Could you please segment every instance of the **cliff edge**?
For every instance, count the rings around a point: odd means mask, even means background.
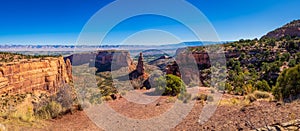
[[[0,94],[17,94],[28,93],[36,91],[46,91],[50,93],[55,93],[60,86],[65,83],[69,83],[72,79],[72,69],[70,60],[68,59],[65,61],[63,57],[46,57],[44,58],[26,59],[15,62],[8,62],[10,63],[4,62],[0,63]]]

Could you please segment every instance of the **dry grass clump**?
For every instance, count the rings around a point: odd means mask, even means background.
[[[258,99],[254,96],[256,95],[250,94],[246,96],[246,99],[250,101],[251,103],[257,100]]]
[[[200,93],[198,94],[192,99],[195,100],[207,101],[212,102],[214,99],[212,95],[211,95]]]
[[[178,96],[177,96],[179,100],[183,101],[183,103],[185,103],[189,102],[189,101],[191,98],[191,94],[186,92],[178,94]]]
[[[34,111],[34,107],[31,101],[32,97],[30,94],[22,94],[24,95],[10,96],[5,99],[10,99],[9,102],[11,101],[15,101],[17,103],[9,103],[13,105],[8,106],[8,108],[1,108],[0,113],[0,118],[1,124],[7,125],[11,125],[13,127],[17,127],[21,126],[28,127],[39,127],[43,126],[43,124],[35,115]],[[22,98],[20,97],[18,96],[22,96]],[[17,104],[17,105],[14,104],[18,103]]]
[[[112,100],[112,97],[110,96],[105,96],[101,97],[101,100],[104,101],[108,101]]]
[[[269,99],[267,100],[272,101],[273,99],[273,97],[270,93],[262,91],[254,91],[253,93],[248,95],[245,97],[246,99],[247,100],[251,103],[258,100],[264,100]]]
[[[214,97],[212,95],[208,95],[207,97],[207,101],[212,102],[214,101]]]
[[[42,107],[41,109],[36,112],[36,116],[42,119],[50,119],[58,117],[63,111],[63,107],[61,106],[62,105],[54,101],[51,101],[51,102],[47,104],[48,105]]]
[[[208,96],[209,95],[205,94],[200,93],[196,95],[193,99],[194,100],[201,100],[206,101]]]
[[[256,98],[259,99],[266,99],[271,97],[269,93],[267,92],[260,91],[256,91],[253,93]]]
[[[175,103],[177,99],[175,98],[177,97],[169,96],[166,101],[168,103]]]
[[[245,106],[250,104],[250,101],[248,99],[234,98],[231,98],[227,99],[222,99],[219,103],[219,105],[234,106]]]

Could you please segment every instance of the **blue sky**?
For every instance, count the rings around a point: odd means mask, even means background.
[[[0,44],[74,44],[80,32],[85,24],[97,11],[111,2],[113,0],[2,0],[0,6]],[[300,19],[300,14],[298,9],[300,4],[300,0],[243,0],[186,0],[195,6],[204,13],[208,19],[213,25],[221,40],[231,40],[259,38],[266,33],[291,21],[296,19]],[[165,18],[149,16],[142,16],[127,20],[122,23],[111,32],[112,38],[106,42],[116,42],[114,39],[126,36],[139,30],[157,28],[168,30],[173,32],[175,36],[183,35],[183,41],[190,41],[194,40],[193,35],[188,35],[187,30],[181,27],[180,23]]]

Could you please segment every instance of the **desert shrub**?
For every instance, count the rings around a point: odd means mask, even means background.
[[[24,122],[31,122],[35,120],[33,109],[34,108],[30,105],[25,104],[27,105],[18,108],[18,109],[11,111],[9,111],[3,114],[1,114],[1,117],[3,117],[7,119],[16,119],[20,120]]]
[[[207,101],[211,102],[214,101],[214,97],[211,95],[207,95]]]
[[[243,88],[239,87],[235,87],[233,91],[233,94],[236,95],[244,95],[245,92]]]
[[[143,87],[143,80],[139,78],[133,80],[131,80],[131,84],[134,89],[139,89]]]
[[[55,96],[54,100],[62,106],[62,108],[67,109],[71,109],[74,101],[73,95],[73,91],[72,87],[66,84],[64,84],[63,87],[59,88],[59,90],[57,94]]]
[[[125,91],[121,91],[120,94],[121,96],[125,96],[127,92]]]
[[[209,80],[205,80],[203,83],[203,86],[206,87],[210,87],[210,81]]]
[[[229,91],[227,92],[230,93],[234,90],[233,89],[230,83],[226,83],[225,86],[225,90]]]
[[[187,86],[192,87],[200,86],[199,85],[199,83],[195,81],[191,81],[189,85]]]
[[[263,99],[270,98],[270,94],[268,92],[256,91],[253,93],[256,98],[259,99]]]
[[[290,67],[294,67],[296,64],[296,60],[293,59],[289,61],[288,66]]]
[[[248,85],[244,85],[243,88],[244,89],[246,94],[250,94],[254,92],[253,91],[256,89],[250,84],[246,84]]]
[[[30,106],[25,109],[28,111],[25,111],[27,112],[22,115],[21,116],[20,118],[22,118],[20,119],[26,122],[29,122],[33,120],[34,120],[34,115],[33,108]]]
[[[182,93],[181,93],[177,96],[179,100],[184,101],[182,102],[187,103],[191,98],[191,94],[186,92]]]
[[[87,101],[82,101],[78,106],[78,110],[80,111],[84,111],[83,110],[90,107],[91,105],[91,103]]]
[[[231,103],[235,105],[240,103],[241,101],[239,99],[235,98],[231,98],[230,101]]]
[[[210,91],[213,95],[215,93],[215,89],[211,88]]]
[[[155,81],[157,85],[155,85],[156,87],[156,92],[162,93],[164,95],[170,95],[175,96],[179,94],[180,93],[186,92],[186,87],[184,83],[181,79],[180,77],[173,75],[169,74],[164,77],[163,76],[156,79]]]
[[[115,82],[115,84],[118,84],[117,80],[115,81],[113,81],[111,74],[111,72],[98,72],[96,75],[98,79],[97,81],[98,81],[97,85],[99,88],[100,92],[102,96],[108,96],[114,93],[118,93],[117,89],[115,85],[113,85],[113,82]]]
[[[102,100],[101,99],[101,94],[98,92],[93,92],[95,93],[91,93],[91,95],[89,99],[89,103],[94,104],[101,104]],[[106,97],[111,97],[109,96],[108,96]]]
[[[62,106],[58,103],[54,101],[49,102],[47,105],[46,105],[42,107],[41,108],[41,109],[37,111],[36,115],[41,118],[44,119],[49,119],[58,117],[63,110]]]
[[[208,96],[209,95],[205,94],[199,93],[201,94],[197,94],[193,99],[194,100],[201,100],[206,101]]]
[[[112,97],[110,96],[105,96],[101,97],[101,100],[104,101],[108,101],[112,100]]]
[[[169,96],[167,100],[167,103],[172,103],[176,102],[176,98],[171,96]]]
[[[246,96],[246,99],[250,101],[251,103],[257,100],[255,96],[252,94],[250,94]]]
[[[272,92],[275,97],[275,99],[279,100],[282,99],[294,99],[298,97],[300,93],[300,65],[298,65],[296,66],[283,71],[280,75],[277,80],[276,86],[274,87]]]
[[[264,91],[271,91],[271,89],[267,81],[263,80],[262,81],[258,81],[256,84],[256,88],[259,90]]]
[[[219,91],[225,91],[226,87],[225,88],[226,83],[224,82],[219,82],[217,88]],[[213,91],[212,93],[214,93]]]
[[[113,93],[117,93],[117,91],[115,87],[111,86],[103,86],[99,87],[100,89],[100,91],[101,95],[106,96],[108,96],[112,94]]]

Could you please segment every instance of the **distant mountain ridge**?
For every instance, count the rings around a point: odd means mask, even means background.
[[[279,39],[283,37],[289,36],[294,37],[300,37],[300,18],[299,20],[295,20],[283,26],[272,31],[268,33],[264,36],[261,38],[272,38]]]
[[[135,50],[154,49],[174,49],[186,47],[195,46],[200,46],[212,44],[215,44],[226,43],[221,41],[217,42],[207,41],[192,41],[190,42],[184,42],[176,44],[156,45],[1,45],[0,43],[0,51],[9,52],[28,51],[68,51],[72,52],[77,51],[93,51],[101,49],[104,50]]]

